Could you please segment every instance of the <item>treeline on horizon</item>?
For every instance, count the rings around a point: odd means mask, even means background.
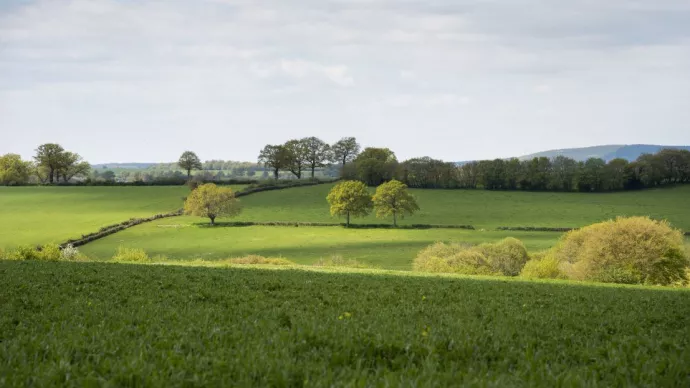
[[[561,155],[553,158],[541,157],[525,160],[515,158],[475,161],[460,165],[427,157],[414,158],[399,162],[394,152],[387,148],[366,147],[363,151],[354,137],[344,138],[331,145],[316,137],[293,139],[279,145],[267,145],[259,152],[258,163],[215,160],[202,162],[194,152],[186,151],[177,163],[159,164],[142,171],[121,171],[117,174],[110,170],[100,171],[94,169],[77,154],[66,150],[61,145],[49,143],[38,147],[33,161],[25,161],[15,154],[0,155],[0,185],[51,184],[81,183],[90,184],[121,182],[163,184],[181,184],[192,178],[202,181],[222,181],[231,178],[266,179],[338,178],[361,181],[371,187],[395,179],[415,188],[598,192],[631,190],[690,182],[690,150],[664,149],[654,154],[644,154],[632,162],[619,158],[607,162],[599,158],[592,158],[581,162]],[[232,169],[230,173],[224,173],[223,169]],[[200,171],[192,176],[194,169]]]

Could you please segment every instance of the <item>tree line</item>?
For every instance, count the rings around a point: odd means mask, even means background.
[[[24,161],[18,154],[8,154],[0,156],[0,184],[5,185],[20,185],[29,183],[32,179],[40,183],[46,184],[47,183],[51,184],[59,182],[68,182],[76,177],[87,177],[91,169],[90,164],[82,159],[82,157],[76,153],[65,150],[61,145],[53,143],[48,143],[39,146],[36,150],[36,154],[32,161]]]

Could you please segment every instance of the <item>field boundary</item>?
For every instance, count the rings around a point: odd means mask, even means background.
[[[579,228],[565,227],[539,227],[523,226],[511,227],[505,226],[501,226],[496,228],[496,230],[503,231],[524,231],[547,232],[568,232]]]
[[[69,245],[76,247],[82,246],[90,242],[103,238],[121,231],[147,222],[151,222],[160,219],[180,216],[184,214],[183,208],[172,212],[159,214],[143,218],[135,218],[115,224],[110,225],[100,228],[98,232],[95,232],[84,235],[77,239],[69,239],[63,243],[58,245],[63,249]],[[333,183],[330,181],[314,181],[302,182],[296,181],[295,183],[259,186],[257,187],[248,187],[235,193],[235,197],[241,197],[260,192],[266,191],[279,190],[297,187],[320,185],[320,184]]]
[[[294,227],[346,227],[350,229],[456,229],[477,230],[473,225],[452,225],[430,224],[420,224],[402,225],[394,226],[390,224],[350,224],[349,227],[344,223],[308,222],[272,221],[263,222],[241,221],[230,221],[228,222],[216,222],[214,226],[204,223],[198,223],[197,226],[202,227],[238,227],[261,226]]]

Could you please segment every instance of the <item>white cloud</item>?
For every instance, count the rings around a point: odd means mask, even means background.
[[[53,137],[94,162],[116,160],[123,145],[128,147],[128,158],[139,160],[174,160],[182,138],[208,158],[254,159],[263,142],[316,134],[330,140],[353,134],[365,144],[391,146],[401,158],[423,154],[455,160],[505,156],[548,148],[604,143],[689,143],[686,125],[690,120],[687,104],[690,99],[690,3],[683,0],[636,1],[622,0],[598,1],[576,0],[563,4],[540,0],[493,1],[307,0],[201,0],[197,1],[37,0],[0,5],[0,113],[2,128],[18,135],[0,144],[0,153],[14,151],[28,156],[38,143]],[[423,144],[419,141],[419,127],[428,138],[440,139]],[[190,126],[199,139],[186,140]],[[101,133],[116,134],[107,143]],[[497,136],[505,140],[500,145],[490,140]],[[470,140],[457,127],[474,134]],[[401,134],[391,140],[390,130]]]

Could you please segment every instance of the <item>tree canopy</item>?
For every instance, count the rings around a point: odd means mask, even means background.
[[[350,217],[362,217],[367,215],[371,212],[373,204],[371,196],[365,184],[359,181],[342,181],[332,188],[327,197],[327,200],[330,206],[330,212],[332,216],[346,216],[346,225],[350,226]]]
[[[32,166],[31,162],[23,161],[19,155],[15,154],[7,154],[0,156],[0,184],[5,185],[19,185],[28,183],[31,174]]]
[[[392,180],[378,186],[373,197],[373,201],[376,212],[376,216],[380,218],[386,218],[393,215],[393,225],[397,227],[397,217],[403,218],[406,214],[410,215],[419,210],[419,207],[414,197],[409,193],[407,185],[397,180]]]
[[[194,189],[186,199],[184,207],[185,214],[209,218],[211,225],[215,225],[215,218],[233,217],[238,215],[241,211],[240,201],[235,198],[235,194],[231,188],[220,187],[211,183],[201,185]]]
[[[178,165],[183,169],[187,171],[187,177],[190,178],[192,170],[198,170],[202,169],[202,164],[199,158],[194,152],[190,151],[186,151],[179,157]]]

